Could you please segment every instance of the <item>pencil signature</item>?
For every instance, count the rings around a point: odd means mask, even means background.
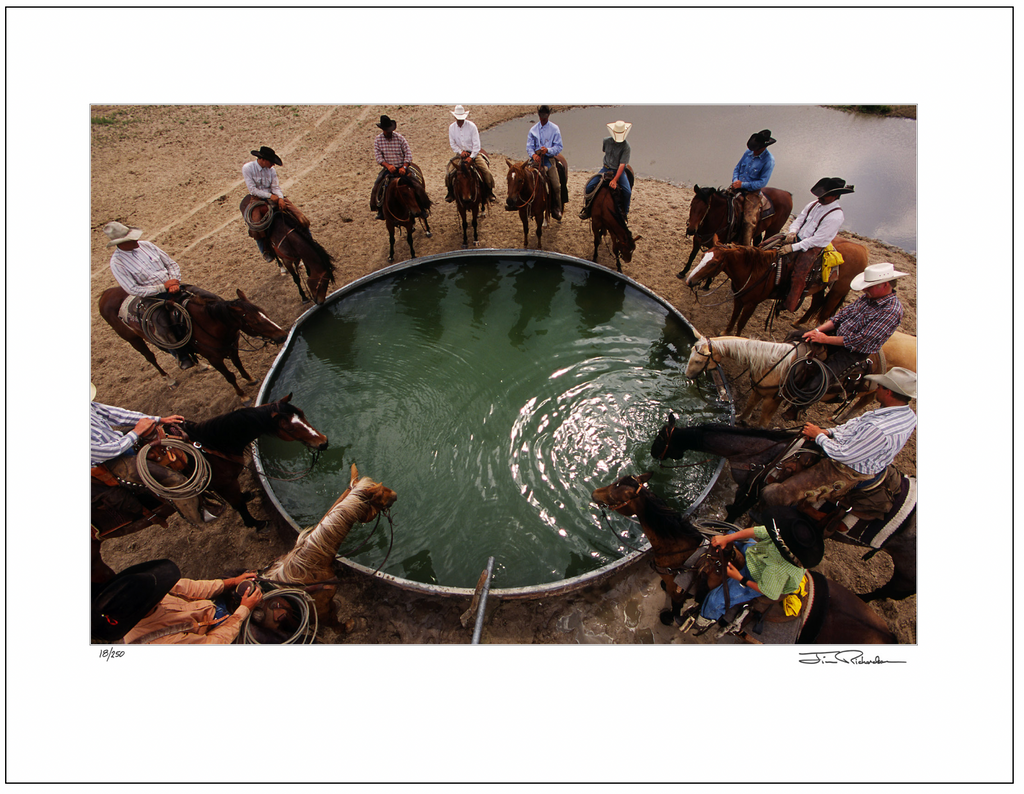
[[[799,662],[803,664],[875,664],[906,663],[906,660],[884,660],[876,656],[872,659],[865,658],[863,652],[858,650],[844,650],[842,651],[801,653]]]

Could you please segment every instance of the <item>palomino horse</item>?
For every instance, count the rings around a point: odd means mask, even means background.
[[[722,243],[732,243],[741,240],[742,216],[739,211],[733,212],[733,221],[730,225],[729,203],[733,196],[726,191],[709,187],[702,188],[695,185],[686,228],[686,235],[694,237],[693,247],[685,266],[677,275],[681,279],[685,277],[699,250],[709,248],[715,243],[715,238]],[[773,188],[765,188],[761,192],[768,197],[774,207],[774,213],[763,219],[759,211],[752,242],[756,246],[763,240],[779,232],[787,222],[792,211],[792,195],[788,192]]]
[[[685,570],[684,565],[703,543],[703,536],[695,526],[651,492],[646,485],[652,474],[647,473],[636,476],[623,476],[608,486],[595,490],[592,495],[593,501],[624,516],[636,517],[653,550],[655,569],[661,577],[671,601],[671,610],[662,613],[662,623],[670,624],[679,614],[689,594],[676,584],[676,576]],[[835,582],[819,577],[827,592],[824,612],[815,632],[810,619],[805,624],[796,642],[822,644],[870,644],[895,643],[896,639],[881,617],[852,592]]]
[[[822,452],[813,442],[802,440],[801,433],[776,430],[746,429],[714,423],[677,428],[674,415],[670,415],[668,423],[660,430],[652,445],[651,454],[656,460],[680,459],[688,450],[723,457],[729,461],[731,474],[738,488],[733,504],[727,507],[726,521],[732,522],[756,504],[762,488],[771,482],[781,481],[821,460]],[[878,523],[888,527],[890,533],[879,549],[891,555],[893,571],[888,582],[871,592],[860,596],[865,602],[879,598],[903,599],[916,592],[916,496],[913,504],[906,502],[895,505],[890,515]],[[817,509],[800,508],[823,527],[830,523],[829,518]],[[839,532],[832,537],[842,541],[856,543],[852,533]]]
[[[699,338],[692,347],[685,373],[688,378],[694,379],[703,372],[716,369],[724,358],[728,358],[748,367],[750,372],[751,391],[746,404],[737,421],[747,421],[760,402],[761,406],[760,426],[767,426],[785,397],[782,388],[791,367],[795,362],[803,357],[800,347],[791,343],[765,341],[732,336]],[[897,331],[883,345],[880,353],[869,357],[874,375],[898,366],[917,372],[916,337]],[[871,381],[862,378],[858,385],[858,400],[848,409],[843,404],[833,418],[856,415],[872,401],[876,387]],[[820,399],[825,403],[838,401],[843,393],[837,385],[832,385]]]
[[[453,193],[456,207],[461,219],[463,235],[462,248],[468,248],[468,226],[467,215],[471,215],[474,245],[478,245],[478,218],[481,210],[485,205],[485,187],[476,169],[468,162],[460,157],[456,166],[452,179]]]
[[[288,212],[274,211],[270,205],[252,196],[246,196],[239,205],[244,215],[255,224],[261,224],[267,212],[272,212],[272,219],[265,231],[265,236],[279,259],[292,277],[304,304],[311,299],[320,305],[324,302],[329,284],[334,282],[334,263],[332,257],[312,236],[308,228]],[[300,261],[305,265],[310,296],[305,296],[298,270]],[[250,214],[246,216],[246,210],[251,204]]]
[[[311,585],[334,581],[333,564],[339,548],[355,523],[368,523],[381,514],[387,515],[398,495],[386,486],[374,482],[368,477],[360,478],[357,467],[352,464],[349,488],[335,502],[316,525],[303,530],[298,537],[294,548],[269,566],[262,574],[265,579],[279,585]],[[316,593],[315,599],[318,614],[326,614],[328,606],[337,588],[333,584]]]
[[[409,181],[412,177],[408,175],[388,177],[382,204],[382,209],[389,237],[389,263],[394,263],[395,233],[396,226],[405,228],[410,252],[410,258],[415,258],[413,235],[417,217],[422,223],[426,237],[433,237],[427,218],[429,206],[422,208],[419,203],[416,192]],[[411,163],[409,169],[416,168]]]
[[[620,257],[628,264],[631,260],[636,244],[641,239],[640,235],[634,238],[615,202],[612,192],[605,181],[601,182],[592,201],[590,218],[594,239],[594,250],[592,259],[596,264],[599,245],[607,230],[612,240],[612,247],[618,272],[622,272]]]
[[[262,338],[279,345],[287,339],[287,332],[267,317],[262,309],[249,301],[240,289],[236,290],[237,299],[228,301],[202,289],[182,284],[182,303],[191,320],[192,336],[189,348],[205,358],[228,382],[239,397],[245,398],[245,393],[238,384],[235,375],[226,368],[225,358],[229,359],[248,384],[255,383],[239,360],[238,347],[240,333]],[[160,365],[147,345],[140,327],[135,323],[128,324],[119,317],[119,308],[129,296],[120,286],[105,290],[98,301],[99,313],[116,333],[142,355],[172,386],[176,382]]]
[[[542,228],[549,216],[549,186],[546,174],[532,164],[532,161],[514,162],[506,160],[508,167],[507,177],[508,193],[506,201],[506,210],[519,212],[523,227],[524,239],[524,248],[529,248],[529,217],[533,217],[536,225],[537,247],[542,249]]]
[[[264,528],[268,521],[255,519],[248,510],[247,503],[253,495],[249,492],[242,493],[238,479],[245,464],[244,458],[247,447],[260,436],[269,435],[284,441],[300,441],[316,453],[327,448],[329,439],[310,424],[302,410],[290,402],[292,394],[260,406],[238,409],[201,422],[186,421],[179,425],[167,425],[168,435],[192,443],[202,454],[210,468],[210,480],[206,490],[214,493],[237,511],[246,527]],[[99,494],[93,504],[93,581],[102,581],[114,575],[101,560],[98,548],[103,540],[132,534],[156,523],[166,526],[166,519],[174,510],[172,505],[164,499],[148,491],[132,488],[133,500],[114,500],[119,506],[116,516],[105,508],[106,500]],[[134,505],[139,512],[132,512],[128,505]]]
[[[784,297],[789,290],[793,261],[792,257],[783,258],[781,278],[777,272],[779,256],[777,250],[735,245],[725,245],[712,247],[685,280],[687,285],[692,287],[702,280],[709,279],[723,271],[732,282],[733,312],[724,333],[729,335],[737,321],[736,333],[740,334],[758,305],[767,299]],[[822,320],[832,316],[842,303],[849,291],[853,278],[864,271],[868,262],[867,249],[862,245],[836,237],[831,243],[844,258],[837,280],[828,285],[817,279],[809,280],[807,289],[812,298],[808,311],[793,325],[802,325],[813,313]]]

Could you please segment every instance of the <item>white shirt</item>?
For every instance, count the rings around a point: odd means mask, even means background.
[[[242,171],[246,186],[250,194],[259,198],[268,199],[272,194],[283,198],[284,194],[279,185],[278,177],[274,168],[264,168],[259,165],[258,161],[254,160],[248,162],[242,167]]]
[[[816,199],[805,207],[790,226],[790,230],[796,230],[799,240],[792,245],[794,251],[804,251],[813,248],[822,248],[829,244],[837,235],[844,221],[845,217],[838,199],[825,206]]]
[[[468,151],[471,158],[476,158],[481,148],[480,139],[478,129],[472,121],[464,120],[461,128],[456,121],[449,126],[449,143],[452,150],[455,154],[459,154],[463,151]]]

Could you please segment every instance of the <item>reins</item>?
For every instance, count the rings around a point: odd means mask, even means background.
[[[529,199],[520,205],[515,209],[521,209],[529,207],[532,203],[535,197],[539,187],[540,173],[536,172],[533,176],[532,193]],[[525,166],[520,170],[514,172],[524,185],[527,179],[526,170]],[[521,189],[516,192],[516,201],[521,198]],[[535,169],[530,169],[535,171]]]

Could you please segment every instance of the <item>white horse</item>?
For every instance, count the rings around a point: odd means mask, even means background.
[[[751,391],[746,404],[738,419],[742,421],[747,419],[762,400],[760,426],[766,427],[783,400],[781,387],[791,366],[797,359],[797,347],[791,343],[781,343],[731,336],[709,338],[701,337],[694,343],[687,364],[685,376],[692,379],[704,371],[716,369],[725,357],[747,366],[750,372]],[[916,337],[898,331],[882,346],[881,355],[874,354],[870,357],[874,372],[886,371],[896,365],[916,372]],[[857,402],[846,412],[846,416],[855,416],[873,400],[875,388],[865,380]]]

